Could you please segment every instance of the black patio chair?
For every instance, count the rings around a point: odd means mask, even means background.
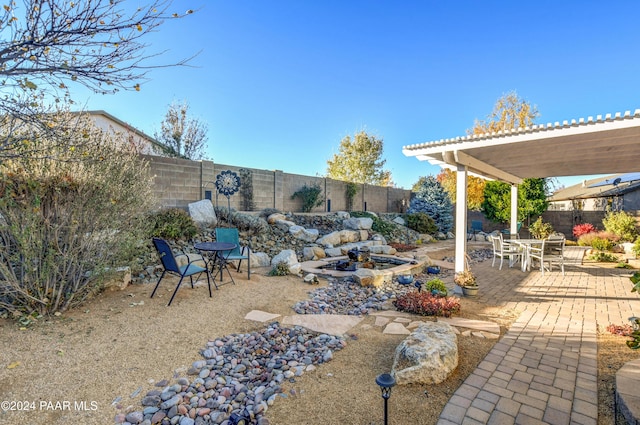
[[[161,260],[164,269],[152,293],[150,298],[153,297],[166,273],[174,274],[180,277],[172,296],[167,306],[170,306],[184,278],[189,276],[192,288],[194,287],[193,280],[194,275],[199,275],[203,273],[207,273],[207,280],[210,298],[212,297],[211,284],[211,276],[208,268],[197,265],[193,263],[202,259],[191,260],[185,265],[179,266],[172,250],[168,243],[164,239],[158,238],[153,238],[153,243]]]

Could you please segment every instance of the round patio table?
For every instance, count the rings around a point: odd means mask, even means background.
[[[209,258],[207,262],[207,267],[210,267],[215,287],[218,289],[218,285],[216,282],[216,278],[220,275],[220,284],[223,285],[223,271],[226,270],[234,286],[235,282],[227,266],[227,258],[232,250],[238,246],[234,243],[220,242],[202,242],[194,244],[194,248],[203,253],[203,259],[207,253]]]

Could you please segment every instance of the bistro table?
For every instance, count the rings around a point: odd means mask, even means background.
[[[529,271],[531,266],[531,260],[530,255],[532,246],[541,247],[543,243],[543,239],[511,239],[509,242],[513,244],[516,244],[522,247],[523,251],[522,255],[521,268],[522,271]]]
[[[220,284],[223,284],[223,271],[226,269],[231,279],[231,281],[235,286],[235,282],[227,266],[227,258],[230,252],[238,246],[234,243],[218,242],[202,242],[194,244],[194,248],[204,253],[208,253],[209,261],[204,260],[209,268],[210,266],[214,284],[217,290],[218,288],[216,281],[218,274],[220,275]],[[206,258],[204,254],[202,258]]]

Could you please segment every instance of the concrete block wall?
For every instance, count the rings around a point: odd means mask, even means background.
[[[240,211],[242,199],[239,192],[231,196],[228,201],[225,196],[217,195],[215,181],[218,174],[223,171],[230,170],[238,174],[241,168],[246,168],[252,172],[253,194],[256,211],[268,208],[275,208],[281,211],[301,212],[302,201],[298,198],[291,199],[291,196],[305,185],[310,186],[318,183],[322,189],[323,203],[311,212],[333,212],[347,209],[346,189],[347,183],[327,178],[285,173],[279,170],[266,170],[216,163],[209,161],[196,161],[147,155],[142,156],[150,163],[150,172],[154,179],[154,192],[161,207],[171,207],[186,208],[189,203],[204,199],[210,194],[213,203],[225,207],[230,203],[230,207]],[[408,206],[410,195],[409,190],[360,184],[353,203],[353,210],[366,210],[376,212],[401,212],[403,203]]]

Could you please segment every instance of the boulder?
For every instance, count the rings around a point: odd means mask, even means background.
[[[121,267],[112,271],[108,279],[103,286],[106,288],[110,288],[124,290],[131,282],[131,271],[129,267]]]
[[[344,244],[346,243],[350,243],[360,241],[360,233],[359,231],[349,230],[341,230],[340,232],[339,230],[340,239],[340,243]]]
[[[345,255],[342,251],[341,248],[327,248],[323,251],[325,252],[325,257],[337,257]]]
[[[296,238],[306,242],[314,242],[318,239],[319,235],[319,231],[316,229],[306,229],[301,226],[296,225],[289,227],[289,232]]]
[[[458,364],[458,356],[457,337],[451,325],[441,322],[426,322],[421,324],[403,341],[397,346],[391,373],[399,385],[418,383],[419,384],[438,384],[444,381],[454,371]]]
[[[272,225],[276,223],[279,220],[286,220],[286,216],[284,214],[280,213],[275,213],[270,215],[269,215],[267,219],[267,222]]]
[[[332,248],[335,246],[340,245],[341,241],[340,231],[334,231],[316,240],[315,242],[323,246],[328,248]]]
[[[289,250],[284,250],[272,258],[271,262],[271,266],[274,266],[281,262],[285,262],[289,267],[290,269],[297,264],[298,264],[298,260],[295,251],[288,249]]]
[[[295,223],[291,221],[285,220],[278,220],[275,222],[275,226],[284,231],[288,231],[290,227],[295,226]]]
[[[325,250],[318,246],[308,246],[303,248],[303,259],[306,261],[312,260],[314,261],[326,257]]]
[[[190,215],[196,224],[206,227],[215,227],[218,221],[214,210],[212,202],[208,199],[203,200],[188,204],[188,210]]]
[[[251,263],[251,267],[267,267],[271,265],[271,260],[267,253],[261,252],[251,252],[250,259]]]
[[[181,254],[175,255],[176,262],[179,267],[185,266],[191,262],[195,265],[202,267],[206,266],[203,258],[201,254],[193,253],[189,253],[187,254]]]
[[[360,268],[355,271],[353,275],[353,279],[362,286],[365,287],[370,286],[378,288],[382,286],[385,282],[385,277],[386,275],[377,270],[370,269],[364,268]]]
[[[405,226],[406,225],[406,221],[401,217],[397,217],[392,221],[395,223],[399,225]]]
[[[396,249],[388,245],[375,245],[370,247],[370,252],[373,254],[396,255],[397,251]]]
[[[370,230],[373,224],[373,219],[369,217],[351,217],[351,218],[343,220],[343,226],[348,229],[357,230]]]
[[[336,212],[337,217],[341,219],[349,219],[350,217],[350,213],[345,211],[340,211]]]

